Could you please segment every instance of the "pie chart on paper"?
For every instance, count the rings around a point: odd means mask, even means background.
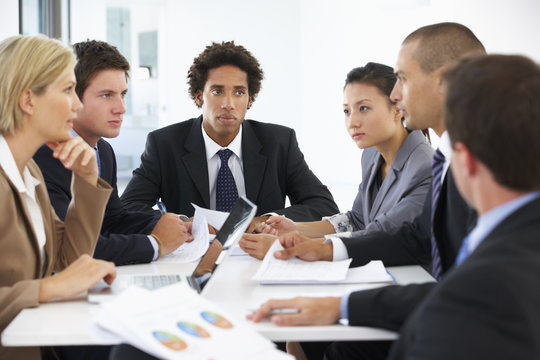
[[[216,313],[207,311],[203,311],[202,313],[201,311],[201,316],[204,320],[213,325],[220,328],[225,329],[229,329],[233,328],[233,324],[223,316]]]
[[[166,347],[172,350],[179,351],[183,350],[187,348],[187,343],[177,336],[167,332],[163,331],[153,331],[153,336]]]
[[[204,338],[209,338],[211,335],[202,327],[196,324],[188,322],[178,322],[177,325],[179,329],[188,334],[195,337]]]

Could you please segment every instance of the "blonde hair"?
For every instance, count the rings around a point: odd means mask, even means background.
[[[76,58],[71,49],[57,40],[48,38],[40,35],[34,36],[18,35],[7,38],[0,43],[0,133],[4,134],[8,133],[13,134],[16,128],[22,128],[22,111],[19,105],[19,97],[25,90],[29,89],[36,94],[40,94],[44,92],[47,86],[74,68],[76,62]]]

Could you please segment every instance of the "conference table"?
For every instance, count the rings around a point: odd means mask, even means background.
[[[262,262],[247,256],[231,256],[224,252],[217,268],[200,295],[210,300],[238,319],[244,319],[246,315],[270,298],[288,298],[296,296],[339,296],[349,291],[371,288],[387,284],[343,284],[321,285],[261,285],[251,279]],[[117,340],[106,339],[96,336],[91,327],[93,317],[100,311],[100,305],[87,302],[87,294],[83,294],[73,299],[47,302],[35,308],[23,309],[2,333],[1,339],[3,346],[95,345],[113,345]],[[256,323],[245,320],[255,330],[273,341],[366,340],[391,340],[397,337],[396,333],[385,330],[367,327],[347,326],[340,324],[325,326],[301,326],[279,327],[267,320]],[[158,263],[122,266],[117,267],[118,274],[191,274],[198,263]],[[399,284],[420,283],[434,281],[430,274],[419,266],[402,266],[386,268]]]

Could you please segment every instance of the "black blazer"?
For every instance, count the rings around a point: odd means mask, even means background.
[[[258,206],[257,215],[274,211],[297,221],[305,221],[320,220],[322,216],[332,215],[339,212],[329,191],[310,170],[298,146],[294,130],[287,127],[244,119],[242,134],[242,150],[244,177],[247,198]],[[148,134],[145,150],[141,157],[141,165],[135,171],[121,198],[130,209],[149,211],[160,197],[169,211],[190,216],[194,215],[193,203],[206,208],[210,208],[209,184],[205,148],[201,127],[202,117],[196,118],[162,128]],[[291,204],[289,208],[284,208],[287,195]]]
[[[362,265],[374,259],[380,259],[388,266],[419,264],[429,266],[431,262],[430,220],[431,208],[431,189],[427,196],[422,213],[411,223],[405,223],[397,232],[389,234],[381,232],[374,233],[358,238],[343,239],[350,255],[353,259],[352,266]],[[401,286],[397,285],[356,292],[350,295],[348,308],[350,324],[386,328],[394,331],[399,330],[403,323],[431,289],[435,283]],[[440,197],[435,214],[434,229],[439,246],[441,256],[443,275],[453,265],[463,239],[472,229],[476,223],[476,212],[469,207],[460,195],[457,189],[450,169],[448,169],[441,191]]]
[[[154,250],[146,234],[150,234],[155,225],[159,219],[159,215],[125,210],[118,196],[116,159],[114,152],[110,144],[101,138],[97,143],[100,159],[101,178],[113,187],[113,191],[107,204],[100,236],[98,240],[94,254],[95,258],[111,261],[118,265],[150,262],[154,255]],[[34,159],[40,167],[43,174],[52,204],[58,216],[64,221],[71,196],[71,182],[72,172],[66,169],[59,160],[53,158],[51,149],[44,145],[34,154]]]
[[[391,351],[390,359],[538,359],[540,355],[540,288],[538,284],[538,274],[540,274],[540,199],[536,199],[514,212],[493,230],[462,265],[449,271],[447,275],[433,289],[405,324],[399,339]]]

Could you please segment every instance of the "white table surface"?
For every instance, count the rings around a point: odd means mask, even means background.
[[[99,305],[88,303],[84,294],[72,300],[50,302],[35,308],[23,309],[2,334],[1,338],[3,346],[95,345],[106,345],[112,342],[97,339],[90,331],[90,324],[93,317],[99,310]],[[381,285],[260,285],[250,279],[261,262],[246,256],[227,256],[220,264],[201,294],[213,301],[230,314],[238,318],[244,318],[247,313],[269,298],[285,298],[301,295],[340,295],[349,290],[356,289],[363,289]],[[255,324],[248,322],[257,331],[274,341],[297,340],[309,341],[328,340],[390,340],[396,338],[396,334],[389,331],[366,327],[352,327],[340,325],[300,327],[277,327],[268,320]],[[196,266],[195,262],[186,264],[150,264],[122,266],[117,268],[118,274],[167,274],[171,273],[190,274]],[[387,268],[400,284],[415,282],[433,281],[430,275],[419,266],[407,266],[401,267]]]

